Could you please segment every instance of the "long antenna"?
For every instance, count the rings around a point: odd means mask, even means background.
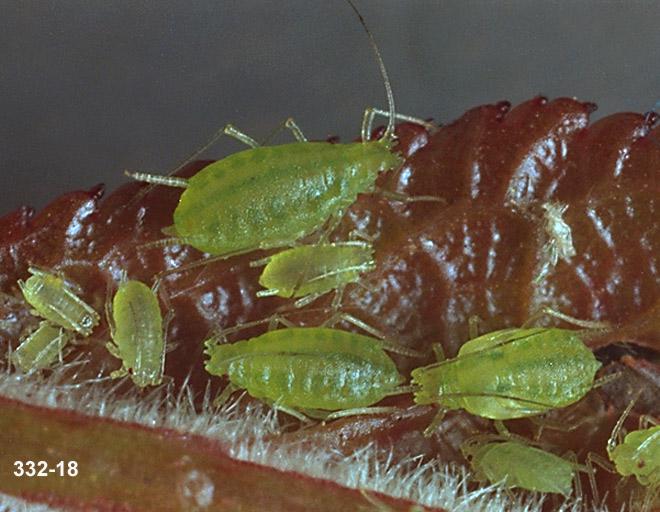
[[[395,118],[396,114],[394,98],[389,79],[381,54],[373,36],[362,16],[352,0],[346,0],[357,16],[361,24],[368,36],[378,64],[385,86],[389,110],[388,115],[389,113],[388,125],[380,141],[385,141],[390,139],[393,137],[395,126]]]

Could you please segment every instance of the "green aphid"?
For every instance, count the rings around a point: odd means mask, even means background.
[[[649,419],[653,426],[629,432],[618,445],[617,438],[621,439],[620,435],[625,420],[634,406],[636,400],[633,400],[624,411],[614,427],[606,448],[610,460],[614,463],[616,471],[623,476],[634,475],[639,483],[643,486],[649,487],[653,491],[660,491],[660,427],[655,420],[649,417],[643,416],[640,424],[641,428]]]
[[[89,336],[99,321],[99,314],[90,306],[77,296],[68,284],[59,276],[34,268],[28,268],[32,276],[25,281],[19,280],[18,284],[27,302],[33,307],[37,314],[47,320],[68,330],[76,331],[84,336]]]
[[[634,475],[639,483],[652,489],[660,488],[660,425],[645,429],[629,432],[625,437],[622,443],[608,449],[608,456],[615,465],[616,471],[623,476]]]
[[[165,358],[165,343],[162,316],[156,292],[140,281],[130,280],[121,283],[112,301],[111,341],[106,345],[111,354],[122,360],[122,368],[111,373],[112,378],[122,377],[129,373],[132,380],[139,388],[162,383]]]
[[[258,297],[275,295],[288,298],[304,298],[306,304],[328,292],[359,280],[361,274],[372,270],[375,266],[372,244],[357,242],[332,243],[298,246],[278,253],[270,257],[259,279],[259,284],[268,289],[257,292]]]
[[[412,382],[419,387],[415,394],[415,402],[419,404],[437,404],[444,409],[457,409],[462,408],[475,415],[493,419],[512,419],[540,414],[555,408],[565,407],[581,399],[592,389],[596,372],[601,365],[595,358],[591,350],[584,344],[578,331],[556,328],[511,328],[489,333],[466,342],[460,349],[457,357],[414,370],[412,374]]]
[[[54,326],[46,321],[42,321],[36,330],[23,340],[12,354],[11,359],[14,365],[19,368],[24,372],[40,370],[50,367],[61,355],[64,348],[71,339],[71,333],[62,328]]]
[[[464,443],[461,449],[464,455],[470,462],[477,480],[488,481],[493,484],[502,483],[508,488],[520,488],[532,491],[551,493],[558,493],[567,496],[571,493],[576,471],[576,464],[546,451],[514,441],[502,441],[504,442]]]
[[[295,241],[316,231],[329,221],[332,226],[361,193],[374,191],[376,179],[381,172],[400,167],[404,158],[393,152],[395,119],[400,118],[430,127],[427,122],[396,114],[392,91],[382,59],[371,34],[367,29],[385,85],[389,107],[387,128],[379,140],[369,140],[374,113],[384,114],[376,109],[366,109],[362,129],[362,142],[343,144],[324,142],[309,142],[291,118],[284,125],[291,130],[297,142],[275,146],[260,146],[258,142],[229,124],[222,132],[252,147],[208,165],[190,179],[127,172],[132,178],[151,183],[185,188],[174,213],[174,224],[165,232],[199,250],[221,258],[256,250],[292,245]],[[427,200],[438,198],[416,198]]]
[[[245,389],[253,397],[288,408],[333,411],[364,408],[378,402],[388,395],[397,394],[397,387],[404,381],[391,358],[385,353],[381,342],[376,339],[346,331],[322,327],[299,328],[295,327],[270,331],[258,337],[229,344],[216,344],[214,338],[206,342],[206,354],[210,356],[205,369],[210,373],[218,376],[227,375],[234,386]]]

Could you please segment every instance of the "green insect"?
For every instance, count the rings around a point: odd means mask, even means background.
[[[270,331],[258,337],[229,344],[217,344],[216,339],[206,341],[206,354],[210,356],[206,364],[206,371],[217,376],[228,375],[230,382],[236,387],[246,389],[251,396],[269,402],[286,411],[295,410],[344,411],[348,409],[353,413],[371,412],[367,407],[378,402],[387,396],[404,392],[397,387],[404,381],[394,363],[385,353],[380,340],[346,331],[322,327],[293,327]]]
[[[429,126],[427,122],[396,114],[392,91],[382,58],[372,36],[355,8],[351,3],[370,39],[385,85],[389,107],[387,128],[379,140],[369,141],[374,114],[382,111],[369,109],[364,114],[361,143],[337,144],[325,142],[309,142],[291,118],[285,124],[298,142],[276,146],[260,146],[258,142],[229,124],[222,132],[237,139],[251,147],[209,165],[189,179],[152,175],[144,173],[126,173],[133,178],[150,183],[185,188],[174,213],[174,224],[165,231],[174,236],[174,242],[183,242],[220,259],[258,249],[265,249],[291,245],[297,240],[318,230],[330,220],[329,227],[336,225],[345,210],[355,202],[358,194],[375,190],[376,179],[380,172],[399,167],[404,159],[393,151],[395,118],[400,118]],[[414,200],[438,200],[434,198],[418,197]]]
[[[26,372],[48,368],[60,357],[64,348],[71,339],[71,334],[63,328],[54,326],[46,321],[42,321],[36,330],[23,340],[17,348],[12,354],[11,359],[15,366]]]
[[[629,476],[634,475],[638,482],[643,486],[649,487],[652,491],[660,491],[660,427],[655,420],[645,417],[653,426],[629,432],[618,445],[616,441],[621,435],[621,430],[625,419],[634,405],[634,400],[626,409],[614,428],[607,445],[608,458],[614,463],[616,471],[623,476]]]
[[[122,367],[111,374],[113,378],[121,377],[130,373],[131,379],[139,388],[162,383],[165,358],[165,346],[163,322],[158,299],[154,290],[139,281],[129,280],[121,283],[112,301],[112,321],[110,321],[112,341],[105,344],[111,354],[122,360]]]
[[[332,243],[298,246],[278,253],[267,258],[267,263],[259,279],[259,284],[268,289],[256,292],[258,297],[262,297],[275,295],[288,298],[303,298],[295,303],[299,307],[309,303],[328,292],[337,289],[341,290],[346,284],[356,282],[362,273],[375,269],[372,244],[356,241],[354,242]]]
[[[462,453],[470,462],[476,478],[481,481],[488,481],[493,484],[502,483],[508,488],[520,488],[532,491],[563,494],[565,497],[571,494],[576,471],[576,464],[544,450],[515,441],[510,440],[498,442],[465,442],[461,447]]]
[[[37,314],[47,320],[68,330],[76,331],[84,336],[89,336],[100,319],[98,313],[75,294],[71,287],[65,280],[58,276],[36,268],[28,268],[32,276],[25,281],[19,280],[18,284],[27,302],[36,310]]]
[[[581,399],[593,387],[595,373],[601,365],[595,358],[591,350],[584,345],[579,331],[555,328],[510,328],[486,334],[470,340],[463,345],[455,358],[413,370],[411,381],[419,387],[415,393],[415,402],[419,404],[439,404],[442,409],[465,409],[472,414],[493,419],[511,419],[541,414],[551,409],[565,407]]]

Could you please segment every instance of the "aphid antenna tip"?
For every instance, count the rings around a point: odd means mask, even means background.
[[[378,64],[384,83],[386,91],[388,104],[388,124],[384,133],[380,140],[387,143],[393,139],[394,133],[396,112],[394,98],[388,74],[378,46],[373,35],[369,29],[363,17],[352,0],[346,0],[357,16],[361,24],[368,36]]]

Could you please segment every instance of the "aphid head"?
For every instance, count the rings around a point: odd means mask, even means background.
[[[385,131],[379,141],[384,144],[389,148],[394,140],[395,119],[396,114],[394,98],[389,78],[379,49],[371,32],[367,26],[361,14],[355,5],[351,0],[346,0],[357,16],[362,26],[370,39],[370,43],[375,55],[385,86],[388,104],[388,123]],[[362,136],[363,142],[368,142],[370,134],[365,133],[364,126]]]

